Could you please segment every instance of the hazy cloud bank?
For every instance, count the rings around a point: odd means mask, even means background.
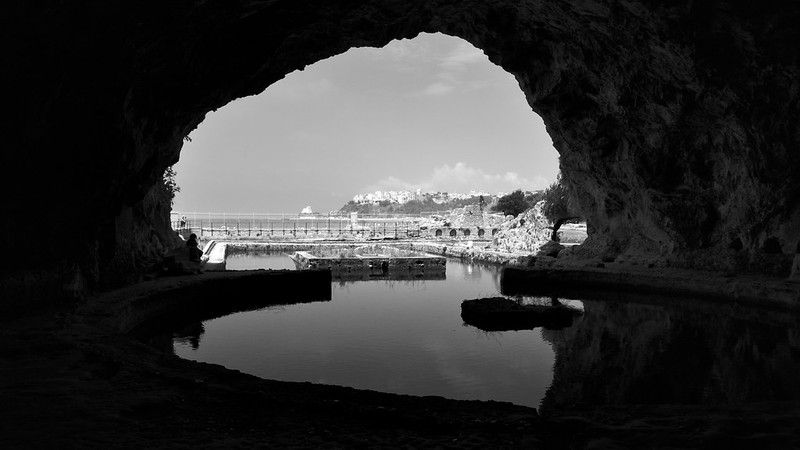
[[[432,173],[426,179],[414,182],[405,180],[392,176],[384,178],[375,183],[364,188],[361,193],[373,192],[377,190],[385,191],[390,190],[412,190],[459,192],[466,193],[472,190],[486,191],[492,193],[513,191],[517,189],[530,190],[544,189],[551,183],[542,176],[537,176],[532,179],[525,178],[514,172],[506,172],[502,174],[489,174],[478,168],[471,167],[462,162],[458,162],[452,166],[447,164],[434,168]]]

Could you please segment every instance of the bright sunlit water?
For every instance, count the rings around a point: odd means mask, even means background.
[[[462,323],[459,304],[465,299],[499,295],[499,269],[450,260],[447,264],[447,280],[334,282],[331,301],[267,308],[259,311],[239,313],[206,322],[197,349],[186,339],[175,339],[175,353],[183,358],[217,363],[268,379],[334,384],[394,393],[442,396],[457,399],[499,400],[537,407],[551,381],[554,355],[551,345],[543,340],[541,329],[487,333]],[[282,255],[252,256],[235,255],[228,258],[228,269],[293,268],[292,260]]]

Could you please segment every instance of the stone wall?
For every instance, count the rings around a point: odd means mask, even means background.
[[[447,215],[434,215],[420,221],[420,237],[428,239],[453,240],[490,240],[500,229],[503,223],[511,219],[511,217],[485,211],[477,205],[468,205],[462,208],[456,208]]]

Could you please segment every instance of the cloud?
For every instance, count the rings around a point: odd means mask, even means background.
[[[440,96],[449,94],[455,91],[461,92],[474,90],[486,87],[488,83],[471,79],[466,73],[472,65],[488,63],[488,58],[481,50],[464,41],[459,41],[453,49],[438,58],[437,69],[435,76],[437,81],[429,85],[417,94],[424,96]]]
[[[446,56],[442,60],[439,64],[440,67],[449,71],[461,71],[467,69],[469,65],[481,63],[488,61],[488,59],[482,51],[468,43],[463,41]]]
[[[458,162],[452,166],[447,164],[434,168],[432,173],[427,178],[417,182],[411,182],[392,176],[380,180],[374,184],[364,188],[362,192],[373,192],[377,190],[411,190],[459,192],[466,193],[472,190],[486,191],[491,193],[504,192],[510,192],[517,189],[530,190],[545,189],[550,183],[545,177],[535,176],[531,179],[522,176],[515,172],[506,172],[502,174],[489,174],[480,169],[471,167],[462,162]]]
[[[430,85],[420,92],[423,95],[429,95],[434,96],[445,95],[451,92],[457,88],[453,83],[437,82]]]
[[[423,88],[416,90],[413,96],[443,96],[459,91],[464,92],[483,88],[489,84],[475,79],[476,74],[483,72],[471,71],[472,66],[489,63],[487,56],[480,50],[464,40],[435,34],[431,35],[423,33],[416,39],[392,41],[381,49],[373,49],[368,54],[373,61],[400,73],[404,73],[423,81]]]

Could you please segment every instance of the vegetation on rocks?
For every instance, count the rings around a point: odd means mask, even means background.
[[[559,173],[556,181],[552,184],[544,191],[543,198],[545,202],[543,210],[545,217],[553,223],[553,240],[558,241],[558,229],[565,223],[572,220],[581,220],[582,216],[568,188],[563,182]]]
[[[517,216],[523,212],[532,208],[538,201],[542,200],[542,193],[538,192],[526,195],[520,190],[516,190],[516,191],[501,197],[496,204],[492,207],[492,211],[501,212],[506,215]]]
[[[423,212],[442,211],[451,210],[464,207],[470,205],[476,205],[480,204],[482,198],[487,201],[484,197],[474,197],[466,199],[458,199],[443,203],[437,203],[431,200],[412,200],[405,203],[392,203],[388,201],[383,201],[377,204],[360,204],[351,200],[338,211],[341,213],[357,212],[360,214],[419,214]],[[491,198],[487,199],[490,203]]]
[[[169,166],[165,171],[162,178],[163,183],[163,187],[165,194],[169,197],[170,205],[173,205],[175,196],[181,190],[175,179],[176,173],[173,166]]]

